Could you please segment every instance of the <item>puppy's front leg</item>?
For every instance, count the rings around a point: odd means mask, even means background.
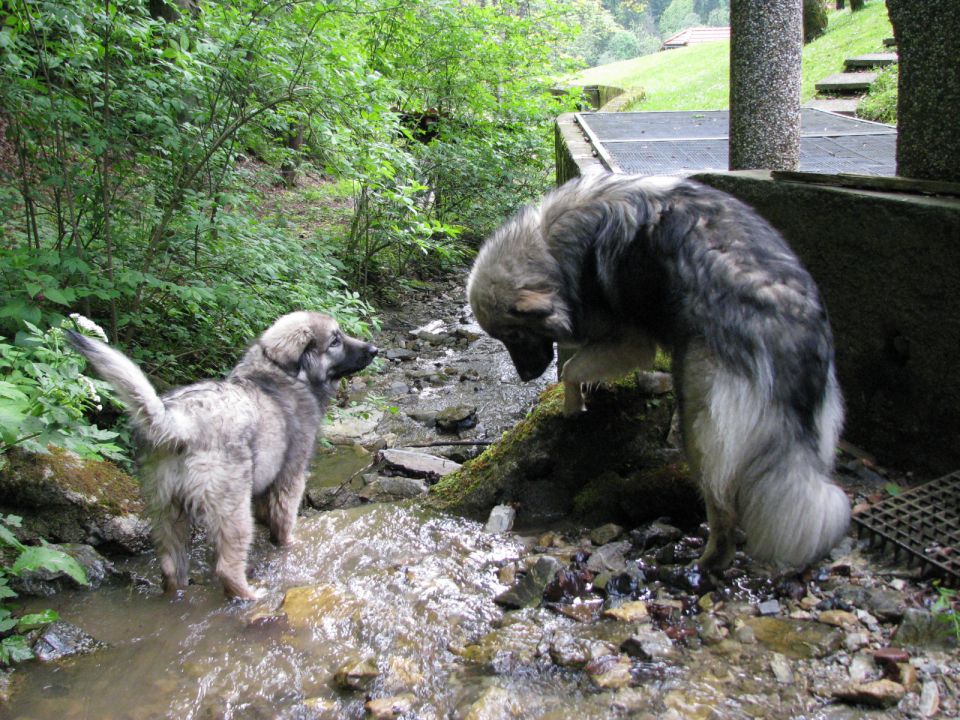
[[[584,384],[616,380],[632,370],[650,366],[655,356],[656,344],[648,337],[640,333],[632,333],[621,337],[617,341],[583,345],[564,365],[561,374],[564,387],[564,415],[570,417],[578,414],[586,410],[583,388]]]

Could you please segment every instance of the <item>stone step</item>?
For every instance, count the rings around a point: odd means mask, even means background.
[[[898,58],[897,53],[870,53],[847,58],[844,62],[845,68],[849,70],[854,70],[866,68],[881,68],[897,62]]]
[[[827,111],[848,116],[855,116],[859,98],[815,98],[804,104],[804,107]]]
[[[829,76],[818,82],[815,86],[818,92],[839,93],[849,93],[862,92],[867,90],[877,77],[877,73],[873,72],[857,72],[855,73],[839,73]]]
[[[895,38],[891,37],[883,39],[883,45],[886,47],[896,47],[897,43]]]

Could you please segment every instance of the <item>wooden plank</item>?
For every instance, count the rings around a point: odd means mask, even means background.
[[[835,174],[789,171],[773,171],[771,175],[777,180],[827,185],[849,188],[889,192],[899,192],[930,195],[943,195],[960,197],[960,183],[914,179],[910,178],[849,174]]]

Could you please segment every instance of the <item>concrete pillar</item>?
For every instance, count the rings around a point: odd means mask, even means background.
[[[906,177],[956,182],[960,180],[960,74],[960,0],[886,0],[897,43],[899,63],[897,174]]]
[[[731,9],[729,169],[733,170],[762,168],[780,170],[795,170],[799,168],[801,65],[803,23],[802,18],[802,0],[732,0]]]

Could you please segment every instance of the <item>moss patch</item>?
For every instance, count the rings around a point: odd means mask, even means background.
[[[633,523],[667,514],[679,520],[700,518],[698,495],[679,451],[667,442],[675,403],[671,393],[654,395],[638,386],[638,374],[596,390],[586,413],[573,419],[562,417],[563,389],[558,385],[545,389],[532,412],[486,451],[432,488],[426,502],[435,507],[483,519],[494,504],[511,503],[518,508],[518,523],[533,522],[564,517],[590,522],[613,520]]]

